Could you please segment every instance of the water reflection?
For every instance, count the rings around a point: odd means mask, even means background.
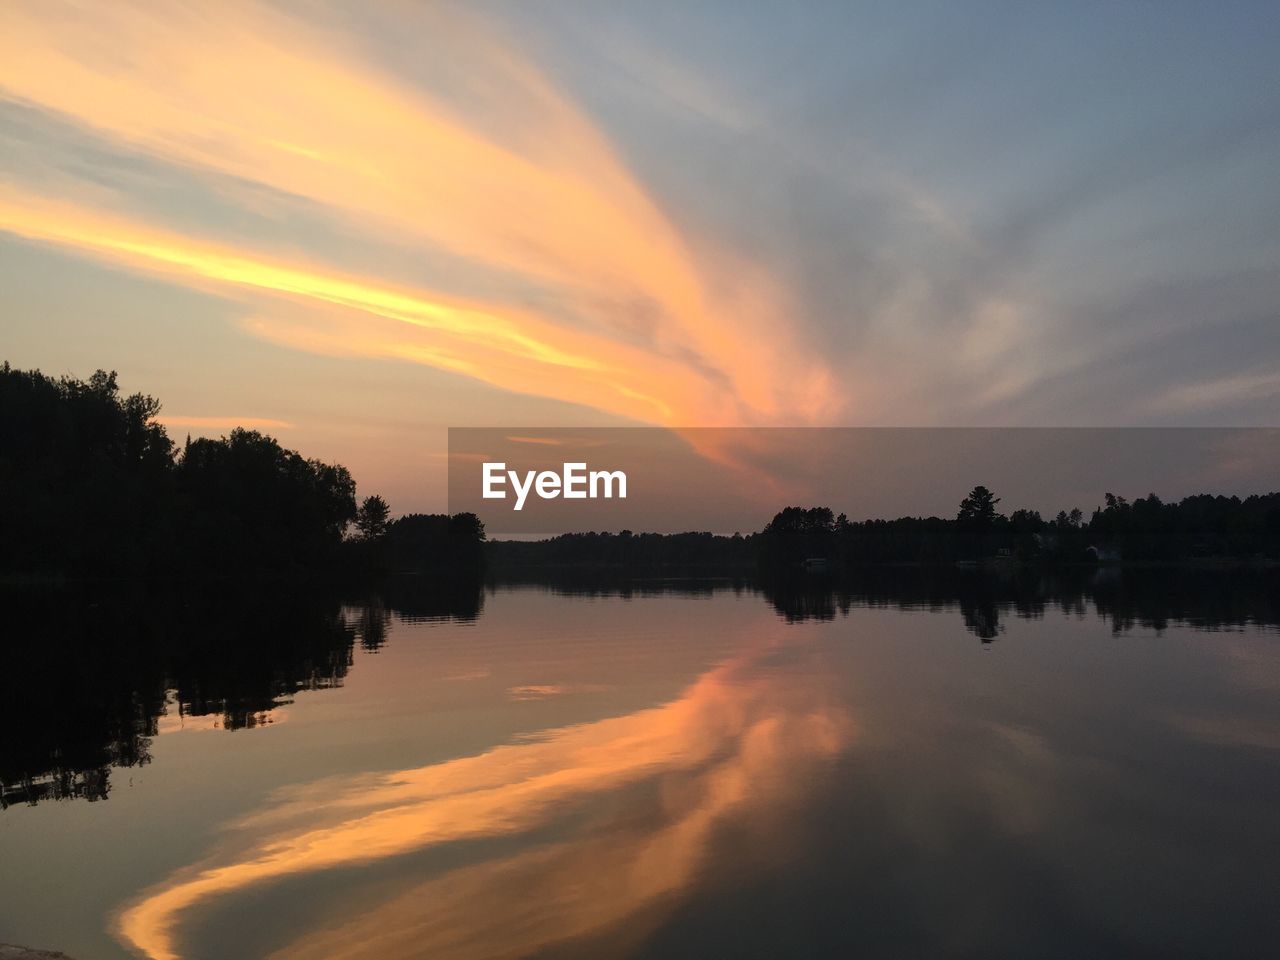
[[[384,645],[392,613],[408,622],[469,621],[481,616],[485,586],[473,579],[439,581],[404,577],[354,599],[324,592],[246,590],[148,594],[35,592],[10,597],[6,670],[0,676],[0,807],[51,799],[107,799],[111,789],[111,769],[149,763],[151,737],[202,717],[229,731],[261,725],[296,693],[341,685],[351,665],[354,644],[372,652]],[[569,596],[632,599],[664,595],[707,596],[717,592],[761,592],[788,623],[831,620],[864,607],[958,612],[967,630],[985,643],[998,639],[1008,618],[1042,618],[1048,610],[1105,618],[1117,634],[1139,627],[1160,630],[1177,621],[1210,630],[1280,623],[1280,574],[1269,568],[1210,570],[1187,568],[1087,569],[1046,572],[1014,567],[1003,571],[941,568],[869,568],[834,579],[812,576],[771,580],[671,578],[622,579],[605,571],[571,570],[487,586],[524,585]]]
[[[1280,625],[1280,571],[1273,567],[1199,568],[1185,566],[1118,568],[1068,568],[1049,570],[1013,566],[989,569],[940,566],[915,568],[871,567],[832,577],[799,576],[763,582],[763,593],[788,622],[836,619],[856,607],[878,607],[908,610],[959,611],[967,630],[986,643],[1000,636],[1006,618],[1040,619],[1050,610],[1079,615],[1090,612],[1107,621],[1116,634],[1139,628],[1162,630],[1175,622],[1209,630],[1255,625]]]
[[[125,834],[104,840],[103,908],[87,918],[103,941],[82,956],[144,955],[161,960],[360,958],[815,956],[1105,956],[1250,955],[1280,934],[1266,895],[1280,880],[1270,849],[1280,840],[1280,662],[1277,570],[1163,570],[1090,571],[868,570],[842,579],[619,581],[579,576],[484,584],[395,583],[361,597],[304,596],[132,602],[10,604],[27,644],[10,648],[21,670],[5,672],[3,771],[21,771],[10,797],[106,796],[110,766],[190,756],[217,769],[197,782],[226,803],[191,813],[198,837],[124,880],[135,841]],[[50,856],[54,874],[80,855],[56,833],[64,807],[42,803],[38,846],[2,845]],[[151,742],[166,729],[252,727],[286,717],[279,729]],[[218,744],[243,744],[255,785],[236,794],[238,771]],[[129,790],[123,796],[164,817],[178,798]]]
[[[401,603],[407,617],[471,620],[479,615],[484,597],[479,582],[393,584],[378,595],[347,604],[335,593],[260,588],[140,592],[36,590],[8,596],[4,671],[0,671],[0,807],[52,799],[106,800],[111,790],[111,768],[149,764],[152,739],[162,730],[206,718],[227,731],[256,727],[299,692],[341,686],[351,664],[354,643],[373,651],[385,641],[389,612]]]
[[[622,921],[691,882],[709,833],[726,814],[748,804],[763,808],[810,779],[803,768],[842,749],[853,729],[848,715],[812,684],[789,684],[786,672],[752,673],[751,665],[770,650],[769,639],[747,643],[758,650],[709,671],[671,703],[625,715],[544,732],[537,741],[501,745],[482,754],[412,769],[326,781],[283,792],[269,808],[238,823],[228,851],[178,874],[125,911],[120,921],[121,936],[149,957],[171,960],[183,955],[175,945],[174,930],[186,912],[208,906],[210,900],[294,875],[367,863],[447,843],[535,832],[600,795],[652,786],[649,816],[640,816],[632,804],[621,818],[575,821],[564,838],[433,877],[371,911],[361,910],[282,950],[292,957],[487,957],[512,955],[594,932]],[[539,892],[535,902],[526,898],[533,876]]]
[[[354,645],[372,652],[383,647],[392,614],[408,623],[469,622],[482,615],[485,586],[478,578],[392,578],[363,593],[215,585],[209,588],[142,592],[99,589],[13,591],[9,596],[5,671],[0,671],[0,810],[18,803],[71,799],[104,800],[111,794],[111,768],[143,766],[151,761],[151,740],[165,730],[217,727],[228,730],[250,729],[279,719],[278,709],[299,692],[341,686],[351,664]],[[584,596],[644,597],[667,593],[708,595],[731,581],[660,579],[633,582],[607,576],[569,573],[542,585]]]

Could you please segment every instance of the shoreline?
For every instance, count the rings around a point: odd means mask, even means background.
[[[0,960],[74,960],[68,955],[58,951],[34,949],[10,944],[0,944]]]
[[[755,563],[603,562],[588,561],[524,562],[495,562],[471,575],[482,580],[496,575],[588,570],[614,573],[671,571],[718,576],[801,574],[820,578],[862,570],[944,570],[948,569],[994,571],[1021,570],[1057,570],[1196,569],[1215,570],[1280,568],[1280,559],[1261,557],[1210,557],[1164,560],[1122,560],[1093,562],[1025,560],[993,557],[971,560],[921,561],[873,561],[862,563],[833,563],[824,570],[810,571],[791,565],[762,567]],[[457,579],[459,574],[428,569],[391,571],[375,575],[270,576],[114,577],[72,577],[61,575],[0,574],[0,588],[53,588],[87,586],[175,586],[206,585],[243,586],[342,587],[403,578],[427,578]]]

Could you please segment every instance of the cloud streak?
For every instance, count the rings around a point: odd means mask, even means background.
[[[166,427],[189,427],[211,429],[232,429],[238,427],[260,430],[273,429],[288,429],[293,427],[292,423],[278,419],[257,417],[215,416],[198,416],[162,414],[155,419]]]
[[[8,99],[39,107],[125,148],[187,169],[199,177],[250,182],[317,205],[341,229],[392,244],[443,253],[489,273],[497,286],[522,293],[487,303],[449,289],[448,276],[406,286],[347,274],[331,265],[199,239],[188,225],[178,234],[159,224],[20,190],[6,196],[3,227],[12,232],[192,283],[210,282],[320,301],[349,312],[293,313],[288,322],[256,314],[246,329],[278,343],[318,352],[399,358],[474,376],[513,390],[583,403],[646,422],[805,422],[832,412],[841,402],[821,359],[807,354],[788,331],[785,296],[765,270],[722,249],[697,249],[665,217],[590,119],[489,25],[460,13],[420,12],[416,27],[440,37],[445,74],[432,89],[393,78],[338,32],[265,6],[240,2],[159,17],[145,4],[19,5],[8,11],[0,49],[0,88]]]

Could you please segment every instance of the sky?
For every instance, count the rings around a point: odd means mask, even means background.
[[[525,3],[79,3],[0,1],[0,360],[58,375],[117,369],[123,389],[158,395],[172,435],[219,435],[237,424],[264,429],[306,454],[347,464],[364,492],[383,491],[396,512],[442,508],[448,426],[546,426],[1276,426],[1280,417],[1280,9],[1271,4]]]

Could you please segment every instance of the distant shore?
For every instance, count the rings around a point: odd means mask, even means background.
[[[665,561],[603,561],[588,559],[547,560],[538,558],[500,559],[470,574],[476,579],[513,574],[566,571],[629,575],[740,577],[789,575],[833,578],[863,570],[976,570],[993,572],[1007,570],[1099,570],[1196,569],[1215,570],[1280,568],[1280,560],[1263,557],[1219,557],[1152,560],[1078,561],[994,557],[975,560],[923,560],[839,562],[819,570],[807,570],[798,565],[763,569],[753,560]],[[372,577],[365,571],[352,578],[333,575],[213,575],[162,577],[96,577],[53,575],[0,574],[0,589],[133,586],[156,587],[266,585],[312,589],[328,587],[340,588],[392,578],[440,576],[437,570],[389,570]],[[1,952],[0,960],[8,960]]]
[[[0,944],[0,960],[72,960],[74,959],[63,953],[55,951],[38,950],[9,944]]]

